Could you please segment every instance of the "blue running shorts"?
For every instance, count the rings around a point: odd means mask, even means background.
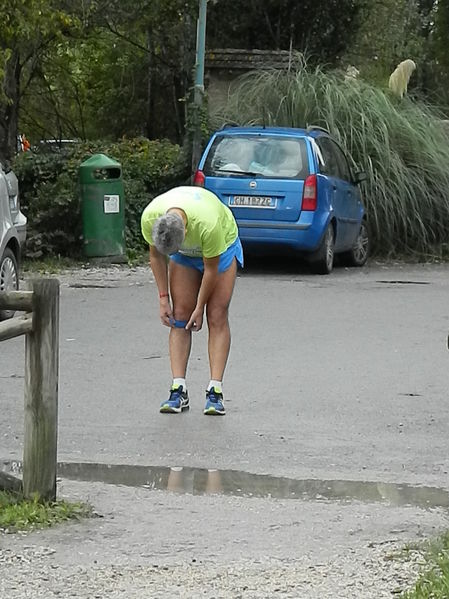
[[[218,272],[223,273],[229,269],[235,257],[240,267],[243,267],[244,260],[243,255],[243,250],[240,239],[237,237],[236,241],[222,254],[220,255],[219,260]],[[190,257],[178,252],[178,253],[170,255],[170,260],[174,261],[175,263],[195,269],[202,273],[204,272],[204,265],[203,258],[197,257]]]

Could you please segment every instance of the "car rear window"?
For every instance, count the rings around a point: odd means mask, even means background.
[[[277,136],[247,135],[229,136],[219,134],[214,141],[209,151],[203,171],[206,176],[256,176],[269,178],[292,179],[304,179],[309,173],[306,142],[300,138],[288,138]]]

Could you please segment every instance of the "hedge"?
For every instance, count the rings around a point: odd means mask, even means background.
[[[140,231],[140,216],[145,206],[157,195],[174,186],[188,183],[189,172],[182,147],[165,140],[152,141],[142,138],[136,138],[113,143],[101,141],[75,144],[61,149],[36,149],[18,155],[13,166],[19,181],[21,208],[28,219],[27,234],[24,256],[28,258],[62,257],[81,258],[83,244],[81,214],[81,204],[78,181],[79,165],[93,154],[102,153],[121,163],[125,198],[125,235],[128,255],[135,255],[146,247]]]

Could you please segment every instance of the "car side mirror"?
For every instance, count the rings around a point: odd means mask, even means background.
[[[366,180],[367,178],[367,176],[365,172],[361,171],[357,172],[356,172],[353,177],[353,181],[355,184],[359,184]]]

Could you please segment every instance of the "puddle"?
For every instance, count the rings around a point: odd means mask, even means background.
[[[430,283],[431,282],[421,281],[397,280],[376,280],[377,283],[393,285],[429,285]]]
[[[311,479],[301,480],[229,470],[213,470],[184,467],[155,467],[82,463],[61,463],[58,468],[59,476],[75,480],[105,482],[109,484],[142,487],[197,495],[212,494],[221,494],[233,496],[288,499],[316,500],[378,502],[386,502],[396,506],[412,505],[423,508],[442,507],[449,507],[449,492],[435,487],[418,487],[402,484],[334,480],[323,481]]]
[[[334,501],[349,503],[356,501],[368,503],[382,502],[394,506],[413,506],[426,509],[441,507],[449,508],[449,492],[441,488],[376,482],[304,479],[302,480],[249,473],[235,470],[218,470],[184,467],[154,467],[127,465],[115,465],[88,463],[59,463],[58,468],[58,476],[67,479],[137,487],[196,495],[214,494],[245,497],[288,499],[310,501]],[[20,474],[21,466],[19,462],[3,462],[3,469],[16,474]]]
[[[97,283],[72,283],[68,285],[69,288],[78,289],[112,289],[117,288],[117,285],[113,285],[100,283],[96,284]]]

